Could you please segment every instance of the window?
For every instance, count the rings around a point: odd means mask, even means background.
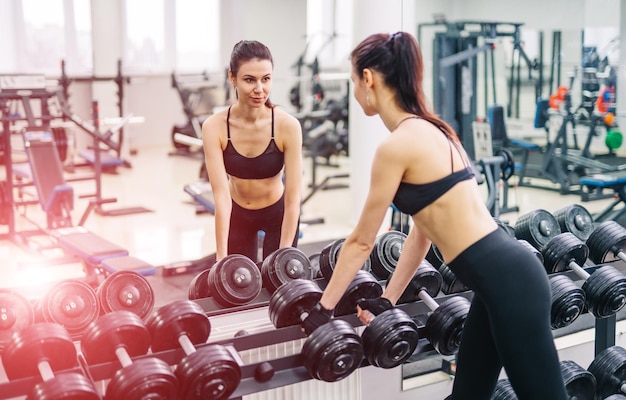
[[[349,68],[348,59],[352,44],[352,14],[353,0],[308,0],[307,5],[307,30],[308,46],[305,61],[311,63],[317,57],[322,69],[344,69]]]
[[[60,63],[64,58],[69,73],[86,73],[92,71],[91,22],[90,0],[7,0],[0,3],[0,27],[3,39],[0,43],[0,51],[3,56],[0,60],[0,73],[36,73],[56,76],[60,76]]]
[[[179,72],[193,72],[209,70],[214,71],[219,69],[220,17],[219,0],[190,0],[180,1],[164,0],[160,1],[150,0],[126,0],[124,4],[126,41],[125,39],[124,62],[125,70],[134,73],[169,73],[174,69]]]

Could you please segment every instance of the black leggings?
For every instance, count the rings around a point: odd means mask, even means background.
[[[448,264],[459,280],[473,291],[474,296],[464,328],[461,344],[457,357],[457,369],[451,399],[490,399],[503,366],[519,400],[568,400],[561,373],[559,361],[550,325],[551,294],[547,273],[535,255],[499,228],[498,229],[467,249]]]
[[[246,256],[256,263],[258,260],[259,230],[264,232],[263,244],[263,259],[279,248],[284,211],[284,196],[274,204],[264,208],[255,210],[246,209],[240,206],[233,201],[230,221],[230,225],[228,241],[228,254],[241,254]],[[299,232],[297,228],[292,244],[293,247],[297,247]]]

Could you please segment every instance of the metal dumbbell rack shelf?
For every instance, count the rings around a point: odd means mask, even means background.
[[[305,368],[301,355],[297,354],[248,364],[244,364],[239,356],[240,352],[306,338],[299,325],[280,328],[273,328],[270,323],[267,330],[244,335],[235,335],[226,339],[210,340],[205,344],[196,345],[197,349],[214,344],[224,345],[241,364],[241,380],[237,388],[230,398],[237,399],[243,396],[312,379]],[[416,350],[410,360],[411,362],[441,356],[425,338],[425,321],[431,309],[423,300],[399,305],[398,307],[410,315],[417,322],[420,338]],[[210,318],[218,319],[224,315],[234,319],[239,314],[250,311],[267,309],[271,295],[264,287],[258,297],[251,303],[226,309],[212,298],[195,299]],[[109,380],[120,369],[119,362],[109,362],[88,366],[85,359],[79,356],[79,366],[64,372],[75,372],[84,374],[96,382]],[[595,354],[615,344],[617,315],[595,320]],[[9,399],[24,396],[40,381],[41,377],[29,377],[6,382],[0,382],[0,399]],[[185,355],[184,349],[179,348],[135,357],[133,361],[148,357],[156,357],[173,366],[177,364]],[[474,293],[468,291],[449,295],[439,295],[433,299],[440,304],[454,296],[462,296],[471,300]],[[270,380],[257,379],[261,370],[268,367],[268,362],[273,370]],[[338,316],[355,327],[363,326],[355,315]],[[608,264],[623,272],[626,270],[626,262],[616,261]],[[566,275],[576,281],[580,281],[580,277],[573,271],[565,271],[557,273]],[[590,273],[605,264],[585,267],[586,272]],[[563,336],[568,333],[567,328],[562,328],[555,331],[555,336],[562,336],[559,331],[563,330]],[[324,279],[315,279],[316,283],[323,289],[326,283]],[[360,367],[369,366],[368,360],[364,357]]]

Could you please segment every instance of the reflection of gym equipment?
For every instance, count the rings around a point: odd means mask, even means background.
[[[519,81],[520,59],[526,61],[529,66],[529,79],[532,79],[532,70],[542,70],[542,59],[530,61],[521,46],[520,31],[521,23],[466,21],[458,22],[437,22],[418,25],[418,41],[421,41],[422,28],[427,27],[446,27],[445,31],[435,32],[433,45],[434,49],[433,76],[433,104],[436,111],[457,133],[470,157],[474,160],[474,148],[472,130],[472,123],[477,120],[477,95],[478,71],[476,59],[481,52],[484,56],[484,108],[487,109],[490,103],[489,96],[493,97],[493,103],[497,103],[496,92],[494,48],[498,37],[513,37],[513,56],[509,103],[513,103],[514,75],[513,71],[517,70],[517,97],[519,97]],[[540,73],[536,83],[537,93],[543,84],[543,78]]]
[[[122,121],[104,134],[109,139],[103,143],[107,146],[106,151],[101,151],[100,160],[102,167],[106,170],[115,171],[116,167],[120,166],[131,167],[130,163],[126,160],[122,159],[121,152],[121,148],[124,137],[123,127],[130,121],[132,115],[124,116],[123,106],[124,94],[124,85],[130,82],[130,77],[123,77],[121,59],[117,63],[117,72],[115,76],[108,77],[102,76],[76,77],[70,77],[66,74],[65,61],[61,60],[61,76],[58,81],[62,91],[58,94],[58,99],[62,104],[64,115],[63,120],[72,120],[69,106],[66,101],[69,97],[69,86],[74,82],[82,83],[107,82],[114,82],[117,89],[117,96],[118,114]],[[85,160],[85,165],[74,164],[73,160],[65,167],[73,172],[73,167],[84,166],[95,166],[95,149],[87,149],[79,152],[80,157]],[[117,135],[117,141],[112,140],[113,135]]]
[[[211,81],[210,77],[205,71],[201,74],[180,74],[172,73],[171,77],[172,85],[179,95],[186,119],[185,123],[174,125],[172,129],[172,142],[175,149],[174,155],[192,155],[191,149],[197,148],[202,148],[195,145],[197,141],[189,142],[186,138],[198,139],[202,138],[201,126],[205,119],[213,113],[213,110],[216,105],[216,90],[220,87]],[[228,85],[228,79],[225,79],[224,86]],[[201,158],[203,154],[195,154]],[[227,93],[228,88],[224,87]]]
[[[95,182],[96,184],[94,197],[96,201],[91,203],[97,214],[107,216],[116,216],[147,212],[152,211],[144,207],[128,207],[109,210],[104,210],[101,205],[105,203],[117,201],[103,201],[100,175],[105,165],[103,162],[103,155],[107,154],[101,147],[102,143],[109,149],[119,151],[122,142],[117,142],[112,139],[114,130],[110,129],[105,132],[100,132],[100,126],[99,109],[97,101],[92,101],[92,111],[93,125],[83,120],[75,114],[71,113],[68,108],[61,95],[58,93],[59,102],[63,116],[73,122],[82,130],[88,134],[93,138],[93,143],[92,148],[88,150],[92,161],[96,177]],[[116,129],[121,129],[132,117],[132,115],[124,117]],[[114,162],[115,158],[107,158]]]
[[[573,187],[580,186],[582,178],[589,175],[616,172],[624,169],[625,165],[615,165],[600,161],[590,157],[589,147],[591,139],[596,135],[596,128],[603,117],[592,114],[589,126],[590,131],[583,150],[577,150],[577,142],[573,148],[568,143],[568,134],[575,131],[579,118],[572,108],[571,97],[568,90],[563,88],[555,105],[558,109],[551,108],[548,112],[552,118],[560,116],[562,121],[554,139],[549,142],[546,148],[536,147],[532,148],[524,147],[524,155],[519,176],[519,185],[534,187],[525,179],[529,177],[546,179],[558,185],[558,190],[563,194],[582,193],[582,189]],[[541,164],[532,164],[528,159],[534,151],[541,154]],[[536,186],[542,188],[547,188],[542,186]],[[585,199],[590,200],[591,196]]]
[[[68,185],[64,179],[62,166],[51,134],[44,131],[26,131],[23,135],[31,173],[32,182],[28,183],[36,188],[37,202],[45,213],[47,218],[46,227],[24,232],[16,232],[14,225],[10,227],[10,238],[17,240],[21,244],[29,244],[32,237],[37,236],[47,236],[68,255],[81,261],[85,267],[87,274],[113,273],[117,270],[135,270],[147,275],[155,274],[155,268],[142,260],[129,256],[128,251],[90,232],[81,226],[86,220],[90,212],[99,205],[97,200],[92,200],[80,219],[79,226],[73,226],[71,213],[74,203],[72,187]],[[27,184],[20,184],[17,188],[23,188]],[[58,262],[71,261],[64,258]],[[5,205],[13,208],[13,203]],[[111,200],[101,200],[106,203]],[[8,198],[12,198],[11,192]],[[35,221],[29,221],[36,225]]]

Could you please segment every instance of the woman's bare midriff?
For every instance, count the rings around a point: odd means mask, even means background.
[[[479,192],[476,188],[474,181],[469,180],[456,185],[440,198],[413,217],[414,223],[437,247],[446,262],[450,262],[466,249],[488,234],[497,229],[497,225],[489,213]],[[455,204],[445,204],[451,201]]]
[[[240,206],[251,210],[264,208],[274,204],[283,196],[284,188],[282,180],[282,172],[274,177],[270,178],[254,180],[236,178],[238,177],[229,176],[229,183],[232,200]]]

